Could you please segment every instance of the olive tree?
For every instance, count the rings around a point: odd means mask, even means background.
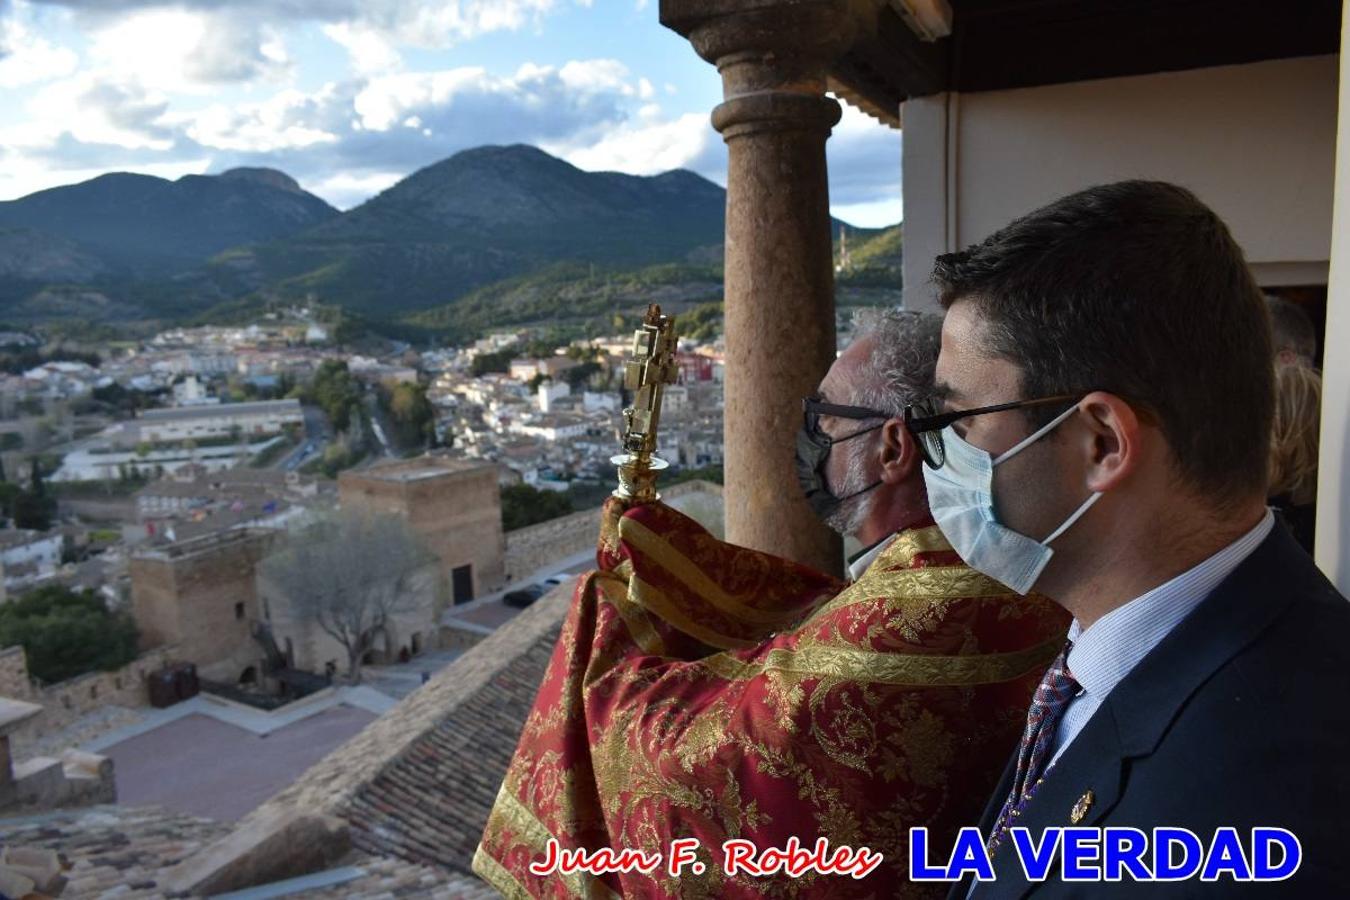
[[[417,573],[435,560],[420,544],[402,518],[340,511],[311,520],[292,532],[277,551],[261,562],[261,575],[286,596],[298,620],[314,624],[344,647],[348,661],[347,675],[352,684],[359,681],[362,658],[394,615],[412,610],[416,604],[414,589]]]

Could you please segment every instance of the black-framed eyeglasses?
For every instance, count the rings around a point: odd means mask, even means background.
[[[1087,394],[1063,394],[1048,397],[1017,401],[976,408],[940,413],[935,411],[931,402],[925,401],[907,406],[903,417],[906,427],[916,439],[926,463],[930,468],[939,469],[945,464],[945,449],[941,431],[958,420],[979,415],[1009,410],[1027,408],[1058,403],[1076,403]]]
[[[886,420],[895,418],[894,414],[865,407],[830,403],[815,396],[803,399],[804,424],[807,435],[826,446],[851,439],[882,427],[884,421],[840,437],[833,437],[820,428],[820,417],[827,416],[857,420],[881,419]]]

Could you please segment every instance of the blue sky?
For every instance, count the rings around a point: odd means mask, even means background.
[[[20,0],[0,0],[0,200],[114,171],[139,171],[171,178],[253,164],[280,168],[341,209],[350,208],[410,173],[468,147],[492,143],[531,143],[586,169],[649,174],[684,166],[725,185],[726,150],[707,118],[721,96],[719,76],[682,38],[660,26],[654,0]],[[848,107],[829,144],[833,213],[865,227],[892,224],[900,219],[900,135]]]

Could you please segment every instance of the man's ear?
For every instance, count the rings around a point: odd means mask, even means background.
[[[1144,447],[1143,423],[1132,407],[1117,395],[1105,392],[1094,392],[1085,396],[1079,405],[1080,412],[1079,421],[1086,426],[1081,436],[1089,489],[1095,492],[1104,492],[1116,487],[1132,474],[1140,463]]]
[[[911,476],[920,460],[919,449],[913,437],[900,418],[892,418],[881,427],[880,469],[880,477],[883,482],[892,485],[901,483]]]

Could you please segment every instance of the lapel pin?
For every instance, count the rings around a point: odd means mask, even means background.
[[[1070,812],[1070,818],[1071,824],[1076,825],[1080,823],[1086,816],[1095,798],[1093,790],[1087,790],[1075,803]]]

